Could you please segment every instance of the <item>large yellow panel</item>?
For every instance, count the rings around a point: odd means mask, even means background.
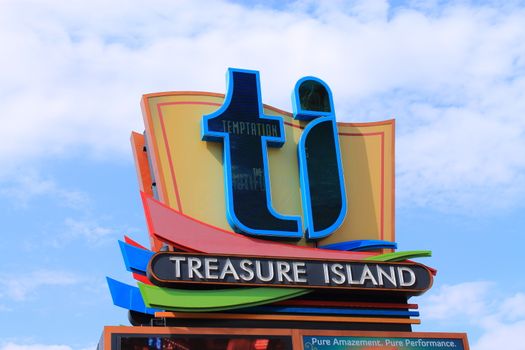
[[[223,95],[208,93],[181,92],[144,95],[143,106],[149,155],[161,200],[168,205],[193,218],[227,230],[232,230],[226,219],[221,143],[201,141],[201,116],[212,113],[222,105]],[[320,241],[319,245],[358,239],[375,239],[394,240],[394,120],[376,123],[344,124],[338,123],[339,138],[347,193],[348,209],[344,222],[332,235]],[[285,123],[286,143],[280,148],[269,148],[268,154],[272,200],[272,205],[277,212],[289,215],[302,215],[297,160],[297,146],[304,124],[294,120],[290,114],[269,106],[265,106],[265,114],[281,116]],[[296,244],[305,244],[304,240]]]

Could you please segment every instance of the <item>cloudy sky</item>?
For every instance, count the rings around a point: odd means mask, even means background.
[[[401,249],[432,249],[435,255],[424,262],[440,270],[432,291],[414,301],[419,303],[423,324],[414,330],[468,332],[473,350],[525,349],[525,281],[523,270],[525,168],[525,3],[520,1],[309,1],[123,1],[1,0],[0,5],[0,215],[0,350],[52,350],[93,349],[104,325],[127,324],[126,312],[113,306],[104,279],[108,275],[128,282],[116,243],[125,233],[146,244],[147,238],[129,142],[130,131],[143,131],[139,101],[143,93],[183,90],[225,92],[225,73],[228,67],[260,70],[263,102],[291,111],[290,91],[301,76],[314,75],[326,81],[333,91],[338,121],[364,122],[396,118],[397,240]]]

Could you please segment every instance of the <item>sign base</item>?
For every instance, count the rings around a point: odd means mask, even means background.
[[[445,349],[464,350],[469,350],[466,333],[380,332],[304,329],[250,328],[198,328],[176,327],[144,327],[106,326],[96,350],[158,349],[173,349],[188,350],[192,349],[207,350],[320,350],[439,350]]]

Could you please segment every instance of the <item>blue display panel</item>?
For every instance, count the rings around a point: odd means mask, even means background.
[[[304,350],[367,350],[371,349],[380,350],[380,349],[389,350],[393,349],[400,350],[444,350],[448,349],[461,350],[466,350],[464,340],[460,338],[436,338],[418,337],[416,335],[413,337],[384,337],[362,336],[303,336],[303,344]]]

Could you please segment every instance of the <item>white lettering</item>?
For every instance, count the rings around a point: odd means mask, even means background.
[[[288,273],[291,269],[290,265],[286,262],[281,261],[277,261],[276,263],[277,267],[277,274],[278,280],[279,282],[283,282],[285,278],[288,282],[293,282],[292,278],[288,275]]]
[[[216,258],[205,258],[204,261],[205,273],[205,277],[208,279],[217,279],[219,278],[217,274],[216,273],[218,270],[218,259]]]
[[[328,265],[325,263],[323,263],[323,267],[324,277],[324,282],[325,284],[329,284],[329,276]]]
[[[396,280],[394,267],[392,266],[389,267],[390,274],[387,274],[387,272],[383,270],[382,266],[377,265],[378,278],[380,286],[384,286],[384,282],[383,277],[384,277],[393,284],[394,287],[397,287],[397,282]]]
[[[263,282],[268,282],[274,279],[274,273],[273,264],[269,263],[268,265],[267,263],[268,269],[268,276],[266,277],[262,276],[261,262],[257,260],[255,263],[256,267],[256,275],[259,280]]]
[[[414,272],[410,268],[406,267],[400,267],[398,268],[399,286],[402,287],[408,287],[414,285],[416,281],[416,277]],[[405,272],[409,274],[410,279],[407,281],[405,280],[405,276],[404,274]]]
[[[203,279],[204,278],[203,276],[198,269],[202,267],[202,261],[198,258],[190,257],[188,258],[189,270],[189,278],[194,278],[194,274],[199,278]]]
[[[226,275],[231,275],[237,282],[239,279],[239,277],[230,259],[228,258],[226,261],[224,266],[219,277],[221,280],[225,278]]]
[[[343,272],[342,272],[344,268],[343,265],[337,263],[332,265],[331,266],[331,271],[338,277],[332,277],[332,281],[337,284],[341,284],[345,283],[345,276]]]
[[[240,265],[241,269],[247,274],[243,273],[239,275],[241,279],[245,281],[249,281],[253,280],[255,275],[253,271],[252,265],[253,265],[252,261],[246,259],[242,259],[244,260],[241,260]]]
[[[306,264],[303,262],[293,262],[292,264],[293,268],[293,272],[294,282],[299,283],[305,283],[307,282],[306,273]],[[298,276],[301,275],[303,276]]]
[[[181,270],[180,268],[181,262],[185,261],[187,259],[184,257],[178,257],[174,256],[176,257],[170,257],[169,260],[174,262],[175,264],[175,277],[177,278],[181,278]]]
[[[346,264],[345,267],[346,267],[347,279],[348,282],[347,283],[351,285],[352,284],[359,284],[360,282],[356,280],[353,280],[353,278],[352,265],[348,264]]]
[[[358,284],[364,285],[366,280],[370,280],[374,286],[377,286],[378,284],[376,280],[372,274],[368,265],[364,265],[363,271],[361,276],[360,283]]]

